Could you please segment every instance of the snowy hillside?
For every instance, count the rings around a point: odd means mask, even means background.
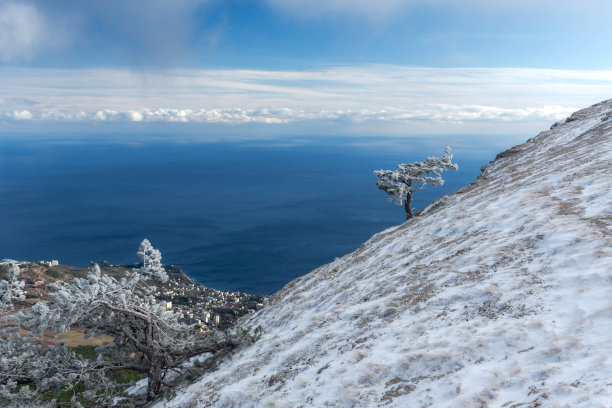
[[[420,215],[402,225],[377,234],[356,251],[289,283],[264,308],[245,323],[264,326],[263,338],[196,383],[178,392],[176,399],[160,405],[171,407],[367,407],[371,406],[424,407],[612,407],[612,99],[576,113],[566,121],[499,155],[475,182],[431,205]]]

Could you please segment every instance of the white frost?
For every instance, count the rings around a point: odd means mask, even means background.
[[[181,392],[175,399],[158,404],[170,407],[354,407],[377,406],[410,407],[500,407],[505,406],[612,407],[612,162],[612,121],[600,120],[612,111],[612,100],[573,114],[573,118],[498,156],[475,182],[433,204],[425,212],[402,225],[377,234],[356,251],[287,284],[264,309],[241,323],[264,326],[263,338]]]

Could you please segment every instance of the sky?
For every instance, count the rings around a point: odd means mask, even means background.
[[[318,133],[340,135],[437,135],[460,133],[501,135],[535,133],[578,109],[612,97],[612,53],[610,49],[612,2],[605,0],[564,1],[488,0],[126,0],[0,0],[0,133],[27,131],[110,131],[117,128],[147,131],[158,129],[250,134]]]

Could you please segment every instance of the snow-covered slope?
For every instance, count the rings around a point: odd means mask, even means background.
[[[405,407],[612,407],[612,151],[612,99],[576,113],[565,122],[499,155],[475,182],[429,206],[420,216],[374,236],[356,251],[289,283],[266,307],[244,323],[262,326],[266,334],[256,343],[164,404],[170,407],[351,407],[382,406]]]

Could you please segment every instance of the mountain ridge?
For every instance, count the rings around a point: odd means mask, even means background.
[[[533,407],[540,406],[605,407],[612,405],[612,340],[612,270],[612,120],[612,99],[574,113],[569,119],[498,155],[474,182],[430,204],[415,218],[377,234],[355,251],[292,281],[270,299],[266,307],[241,323],[264,328],[261,340],[243,350],[163,405],[170,407],[284,407],[337,406]]]

